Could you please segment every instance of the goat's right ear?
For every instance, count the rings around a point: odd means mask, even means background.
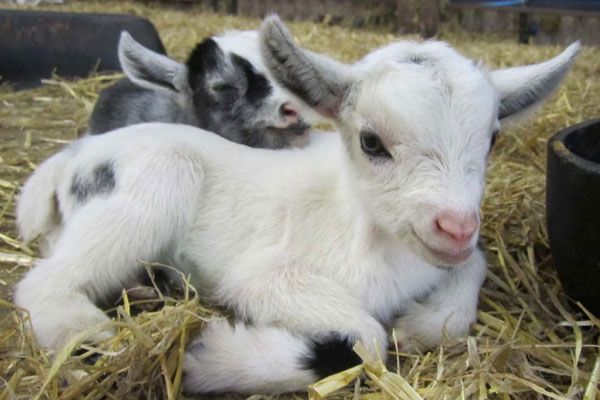
[[[184,65],[173,60],[166,56],[155,52],[143,46],[133,39],[131,35],[124,30],[121,34],[118,47],[118,55],[122,70],[131,81],[145,88],[152,89],[166,90],[178,93],[187,90],[188,85],[187,80],[187,67]]]
[[[503,121],[517,118],[522,114],[534,108],[545,101],[559,85],[576,59],[581,47],[579,42],[574,42],[559,55],[547,61],[532,65],[508,68],[492,71],[491,77],[500,94],[499,120]]]
[[[267,17],[263,22],[260,31],[260,41],[261,51],[267,67],[275,78],[281,85],[304,101],[322,115],[328,118],[336,118],[339,114],[342,103],[348,92],[351,85],[351,80],[348,66],[326,57],[300,48],[295,44],[291,35],[281,20],[275,15]]]

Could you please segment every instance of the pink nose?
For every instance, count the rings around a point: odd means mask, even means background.
[[[293,124],[298,122],[299,120],[299,110],[289,102],[288,102],[281,104],[279,112],[287,124]]]
[[[476,214],[466,215],[460,214],[446,213],[438,216],[435,220],[435,227],[438,233],[455,242],[458,244],[467,244],[476,232],[479,226],[479,222]]]

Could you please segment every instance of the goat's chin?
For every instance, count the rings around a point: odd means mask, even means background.
[[[290,140],[290,147],[301,148],[302,148],[306,147],[309,143],[310,142],[310,138],[309,131],[307,131],[301,135],[294,135]]]
[[[456,251],[445,249],[439,249],[429,244],[415,232],[412,232],[412,237],[410,241],[417,253],[430,263],[441,268],[453,268],[462,266],[469,260],[474,251],[475,247],[471,246],[467,248]]]
[[[294,148],[303,148],[309,143],[310,125],[302,125],[297,128],[293,127],[285,128],[275,128],[271,126],[267,126],[256,130],[262,132],[263,140],[265,143],[266,147],[274,149],[293,147]]]
[[[458,252],[454,253],[445,252],[429,248],[427,249],[437,261],[435,265],[440,267],[449,268],[458,267],[466,263],[470,258],[475,248],[471,247]]]

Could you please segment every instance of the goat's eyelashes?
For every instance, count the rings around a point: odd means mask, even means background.
[[[392,158],[389,152],[385,148],[378,135],[372,132],[368,131],[361,131],[360,136],[361,148],[364,153],[370,156],[386,158]]]
[[[212,90],[218,93],[222,93],[233,92],[237,91],[237,87],[231,84],[225,83],[219,83],[212,86]]]

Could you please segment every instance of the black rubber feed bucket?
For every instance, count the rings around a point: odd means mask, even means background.
[[[551,251],[558,274],[566,294],[574,300],[579,301],[596,316],[600,316],[600,118],[570,127],[553,136],[548,143],[547,182],[547,224]]]
[[[32,88],[41,84],[41,79],[50,77],[55,70],[58,75],[65,77],[83,77],[94,71],[120,71],[117,49],[120,33],[126,30],[141,44],[153,50],[164,54],[164,47],[156,30],[150,21],[146,19],[128,15],[50,12],[0,10],[0,82],[10,81],[16,89]]]

